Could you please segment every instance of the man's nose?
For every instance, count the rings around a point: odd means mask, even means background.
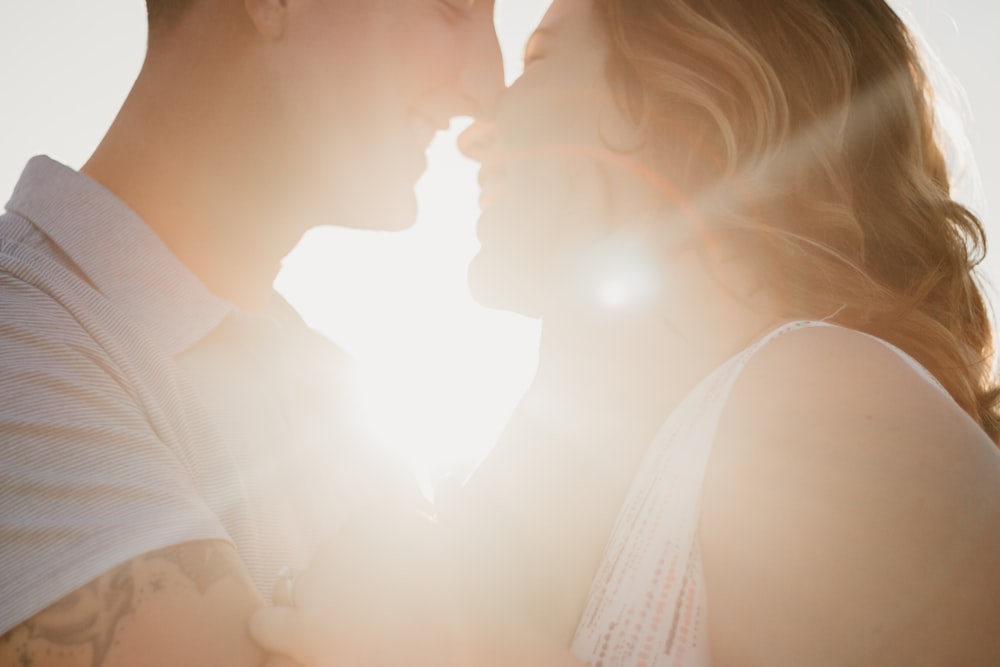
[[[458,148],[468,158],[481,163],[486,160],[491,149],[496,145],[495,124],[491,121],[477,120],[464,131],[460,135],[458,139]]]
[[[474,33],[468,44],[465,61],[460,72],[460,87],[470,106],[466,113],[476,118],[491,118],[505,88],[502,57],[498,39],[490,12],[488,20],[481,23],[482,28]]]

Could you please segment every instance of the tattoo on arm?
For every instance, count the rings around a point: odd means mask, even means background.
[[[219,544],[211,542],[198,542],[165,549],[145,556],[145,560],[158,559],[164,560],[176,566],[178,572],[183,575],[198,591],[203,596],[211,586],[226,577],[235,574],[233,559],[220,548]]]
[[[92,667],[101,667],[121,630],[127,626],[137,610],[156,596],[193,588],[202,597],[216,583],[228,577],[243,578],[239,564],[230,547],[222,542],[201,541],[178,545],[151,552],[113,569],[47,608],[0,638],[0,667],[31,667],[42,657],[64,657],[70,665],[86,664]]]

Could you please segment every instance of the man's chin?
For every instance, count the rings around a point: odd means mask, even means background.
[[[401,231],[411,228],[416,222],[418,210],[415,194],[412,189],[408,191],[400,191],[394,195],[370,191],[361,196],[356,193],[350,197],[333,202],[333,211],[327,224],[346,228],[377,231]]]

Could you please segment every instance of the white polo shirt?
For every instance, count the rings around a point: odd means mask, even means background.
[[[95,181],[43,156],[29,162],[0,223],[0,635],[111,568],[146,552],[191,540],[218,539],[232,541],[265,600],[281,565],[304,566],[315,548],[366,495],[377,493],[375,466],[359,443],[348,362],[337,348],[312,330],[275,294],[274,311],[264,316],[246,314],[211,294],[137,215]]]

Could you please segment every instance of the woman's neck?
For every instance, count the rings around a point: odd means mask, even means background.
[[[659,422],[706,375],[782,320],[771,302],[761,293],[745,299],[724,288],[716,276],[705,271],[687,271],[671,281],[682,288],[665,287],[662,301],[655,307],[628,309],[593,308],[587,309],[553,308],[544,320],[535,388],[580,414],[620,415],[623,422]]]

